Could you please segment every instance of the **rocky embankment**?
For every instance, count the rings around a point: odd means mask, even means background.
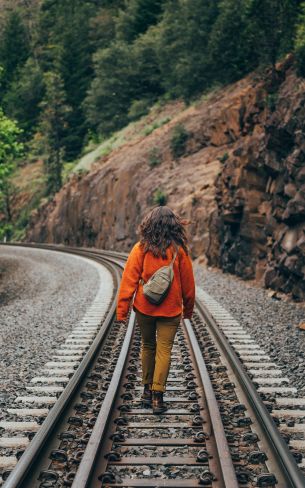
[[[258,104],[256,113],[252,112],[251,117],[242,121],[244,135],[231,150],[216,180],[216,192],[217,210],[215,214],[216,227],[221,245],[219,254],[213,261],[225,270],[245,278],[263,278],[265,285],[285,293],[292,292],[293,298],[305,300],[305,165],[305,142],[304,131],[305,109],[305,82],[296,76],[288,61],[280,72],[277,90],[269,93],[269,110],[263,109],[262,105]]]
[[[53,201],[40,208],[33,216],[28,231],[27,240],[43,242],[62,242],[70,244],[95,246],[127,251],[136,239],[136,229],[142,217],[153,204],[156,192],[162,193],[171,207],[190,220],[189,233],[193,258],[204,256],[209,263],[246,279],[256,279],[267,286],[291,295],[298,300],[305,300],[305,137],[303,128],[305,117],[305,81],[297,77],[293,65],[293,60],[290,56],[277,67],[277,83],[270,84],[270,72],[252,74],[237,83],[216,91],[196,105],[183,110],[167,123],[150,134],[126,143],[101,160],[94,171],[85,176],[74,177],[55,197]],[[182,156],[174,159],[171,147],[173,131],[177,124],[183,125],[188,135],[186,146]]]

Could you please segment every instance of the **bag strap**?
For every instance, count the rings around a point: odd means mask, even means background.
[[[175,252],[171,262],[170,264],[170,268],[171,266],[173,269],[173,265],[178,253],[178,249],[175,242],[173,240],[173,247],[175,248]]]
[[[173,240],[173,247],[175,248],[175,252],[170,264],[169,265],[172,269],[173,267],[173,265],[177,256],[178,252],[179,249],[177,247],[175,242]],[[142,275],[139,281],[140,284],[143,285],[145,284],[145,282],[143,278],[142,279]]]

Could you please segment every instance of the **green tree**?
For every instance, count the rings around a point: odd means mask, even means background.
[[[17,126],[15,122],[7,118],[0,108],[0,208],[4,215],[4,224],[11,224],[12,219],[11,204],[11,200],[14,189],[12,184],[10,178],[15,168],[15,161],[23,154],[23,146],[20,140],[21,131]],[[1,235],[2,239],[5,236]]]
[[[91,37],[92,32],[91,19],[96,13],[96,6],[99,2],[76,0],[44,0],[42,4],[40,26],[41,35],[40,36],[42,48],[41,53],[41,62],[44,70],[55,70],[59,72],[64,83],[67,102],[71,108],[68,118],[68,127],[66,135],[66,158],[71,161],[80,153],[87,130],[86,122],[82,104],[93,76],[93,63],[92,59],[94,44]]]
[[[257,40],[254,32],[249,29],[248,10],[248,0],[222,0],[219,6],[219,14],[214,24],[208,44],[208,51],[210,71],[213,81],[226,82],[231,82],[239,79],[247,73],[255,68],[259,63],[259,56],[256,47]]]
[[[128,42],[132,42],[140,35],[146,32],[149,27],[157,23],[163,10],[164,0],[126,0],[125,8],[120,10],[116,23],[117,39]]]
[[[66,156],[68,160],[72,160],[78,155],[82,148],[87,129],[82,104],[87,92],[93,74],[91,44],[89,36],[90,27],[89,22],[89,13],[87,8],[80,7],[76,10],[70,12],[68,25],[63,36],[59,68],[64,84],[66,94],[67,102],[72,109],[69,114],[68,119],[68,126],[69,128],[65,142],[66,148]]]
[[[109,47],[113,41],[115,37],[115,26],[116,14],[117,10],[114,6],[113,8],[102,8],[98,11],[96,15],[90,19],[90,36],[92,47],[95,53],[99,49],[103,49]]]
[[[109,48],[98,51],[95,57],[95,77],[89,90],[85,105],[89,124],[100,134],[107,135],[129,123],[128,111],[134,101],[142,101],[144,106],[151,105],[163,91],[160,80],[160,73],[155,46],[157,33],[157,28],[151,27],[147,33],[139,37],[131,46],[123,42],[116,41]]]
[[[174,97],[182,97],[188,100],[194,95],[199,93],[210,83],[210,76],[208,64],[208,51],[207,47],[210,33],[218,14],[218,0],[187,0],[183,1],[175,0],[168,0],[165,7],[165,11],[160,26],[160,33],[158,49],[158,54],[163,85],[166,91]]]
[[[158,26],[153,26],[143,35],[139,36],[132,46],[131,56],[132,60],[134,73],[133,98],[137,100],[143,99],[147,100],[152,104],[164,91],[161,81],[161,76],[158,57],[156,48],[160,34]]]
[[[305,2],[302,2],[300,6],[300,10],[298,18],[297,25],[295,43],[295,49],[297,65],[298,73],[301,76],[305,77]]]
[[[60,189],[62,184],[62,174],[63,162],[65,154],[65,140],[67,128],[67,118],[71,109],[66,103],[66,99],[63,82],[59,74],[52,72],[45,73],[45,85],[46,89],[45,96],[41,104],[41,112],[39,129],[42,135],[43,151],[45,155],[44,161],[47,180],[47,193],[50,194],[54,193]]]
[[[28,36],[26,29],[18,12],[14,11],[8,16],[1,39],[0,48],[0,63],[4,69],[3,84],[4,91],[8,88],[13,79],[15,78],[19,68],[23,66],[30,54],[30,50]]]
[[[44,85],[42,72],[36,60],[30,57],[21,69],[18,78],[12,82],[3,100],[3,104],[6,112],[10,117],[16,119],[23,132],[23,136],[25,140],[29,140],[33,135],[37,127],[40,111],[40,106],[44,93]]]
[[[105,135],[110,133],[114,130],[124,126],[128,121],[128,116],[127,114],[131,101],[134,97],[134,83],[135,81],[134,68],[131,55],[131,50],[127,44],[116,42],[111,47],[99,51],[95,56],[95,76],[88,93],[85,104],[88,120],[91,126],[99,133]]]
[[[276,78],[276,71],[275,66],[278,58],[292,49],[299,4],[299,0],[249,0],[248,16],[251,28],[255,34],[261,62],[271,64],[272,68],[273,77]]]

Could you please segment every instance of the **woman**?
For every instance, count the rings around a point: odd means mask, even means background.
[[[155,208],[145,217],[140,226],[140,240],[133,248],[128,258],[123,274],[119,292],[117,307],[117,321],[126,321],[132,299],[137,321],[141,331],[142,343],[142,381],[144,388],[142,399],[146,406],[152,405],[154,413],[158,414],[164,412],[167,408],[163,401],[163,397],[170,366],[171,352],[176,332],[182,316],[186,318],[191,318],[194,306],[195,288],[192,264],[188,254],[187,241],[184,225],[180,218],[167,206],[161,206]],[[159,268],[169,265],[173,261],[174,276],[168,292],[163,301],[158,305],[152,304],[143,293],[143,285]]]

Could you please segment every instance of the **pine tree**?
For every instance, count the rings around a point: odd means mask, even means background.
[[[86,111],[89,124],[100,134],[106,135],[119,128],[123,127],[128,121],[127,111],[135,94],[135,81],[134,67],[130,49],[127,44],[120,42],[116,42],[106,49],[100,50],[95,56],[95,77],[88,92],[88,95],[85,102]]]
[[[163,10],[164,0],[128,0],[126,3],[125,8],[120,10],[116,24],[117,39],[128,42],[132,42],[140,35],[146,32],[149,27],[157,23]]]
[[[10,224],[12,220],[11,203],[11,199],[13,191],[13,186],[10,181],[10,177],[15,168],[15,160],[22,155],[24,149],[22,143],[20,143],[20,138],[21,132],[16,123],[6,117],[0,108],[0,209],[4,212],[6,224]],[[4,236],[0,234],[0,238],[3,238]]]
[[[8,16],[1,39],[0,48],[0,63],[4,69],[3,84],[3,88],[4,90],[8,89],[9,85],[13,80],[16,75],[18,70],[23,66],[30,54],[30,47],[27,33],[21,17],[19,13],[14,11]]]
[[[95,52],[100,49],[104,49],[110,46],[113,41],[115,37],[115,18],[117,10],[114,6],[113,8],[102,8],[98,11],[96,15],[90,19],[90,38],[92,46],[92,50]]]
[[[63,82],[59,74],[52,72],[45,73],[45,83],[46,91],[45,96],[41,104],[41,112],[39,129],[42,135],[44,153],[45,155],[45,167],[47,179],[47,193],[51,194],[59,190],[62,184],[62,173],[66,133],[67,129],[67,118],[71,109],[66,103],[66,99]]]
[[[90,19],[96,11],[95,2],[91,1],[84,2],[80,0],[44,0],[42,5],[40,26],[42,47],[41,62],[44,70],[51,70],[55,68],[60,74],[63,81],[66,94],[67,102],[71,108],[68,118],[68,128],[65,142],[67,160],[73,160],[80,153],[87,130],[86,122],[83,110],[83,102],[93,76],[93,63],[92,58],[94,45],[90,37]]]
[[[3,100],[3,105],[5,110],[9,117],[17,120],[19,126],[23,131],[23,136],[25,140],[29,140],[33,135],[37,128],[38,120],[40,112],[40,104],[42,100],[44,92],[43,74],[37,62],[33,58],[29,58],[25,64],[20,70],[19,75],[11,84]]]
[[[217,81],[223,83],[231,82],[239,79],[247,73],[255,68],[259,63],[259,56],[256,47],[256,39],[254,33],[249,28],[247,4],[247,0],[222,0],[219,6],[219,14],[212,30],[208,46],[208,51],[210,71],[213,81]]]
[[[69,129],[65,143],[66,147],[66,155],[68,160],[72,160],[80,153],[87,130],[82,104],[86,95],[93,74],[91,42],[89,36],[90,27],[89,24],[89,13],[85,7],[78,7],[75,11],[71,10],[69,13],[69,22],[63,35],[61,53],[59,64],[59,70],[63,80],[68,104],[72,109],[68,117],[68,121]]]
[[[144,35],[139,36],[133,44],[131,55],[134,68],[134,95],[135,100],[145,99],[151,104],[161,95],[165,92],[161,83],[161,75],[159,67],[159,63],[156,46],[157,45],[160,33],[158,26],[151,26]]]
[[[168,0],[160,27],[161,32],[159,41],[158,52],[161,74],[165,90],[175,97],[182,97],[188,100],[193,96],[199,93],[209,84],[210,73],[208,67],[208,51],[207,49],[210,32],[218,14],[218,0],[186,0],[182,2],[178,0]]]
[[[249,4],[248,15],[250,25],[253,32],[255,32],[257,43],[259,49],[261,62],[271,64],[274,79],[276,75],[275,65],[279,57],[288,52],[292,49],[299,2],[298,0],[250,0]]]
[[[300,12],[298,17],[295,44],[295,48],[297,64],[298,74],[303,77],[305,77],[305,2],[303,2],[300,7]]]

